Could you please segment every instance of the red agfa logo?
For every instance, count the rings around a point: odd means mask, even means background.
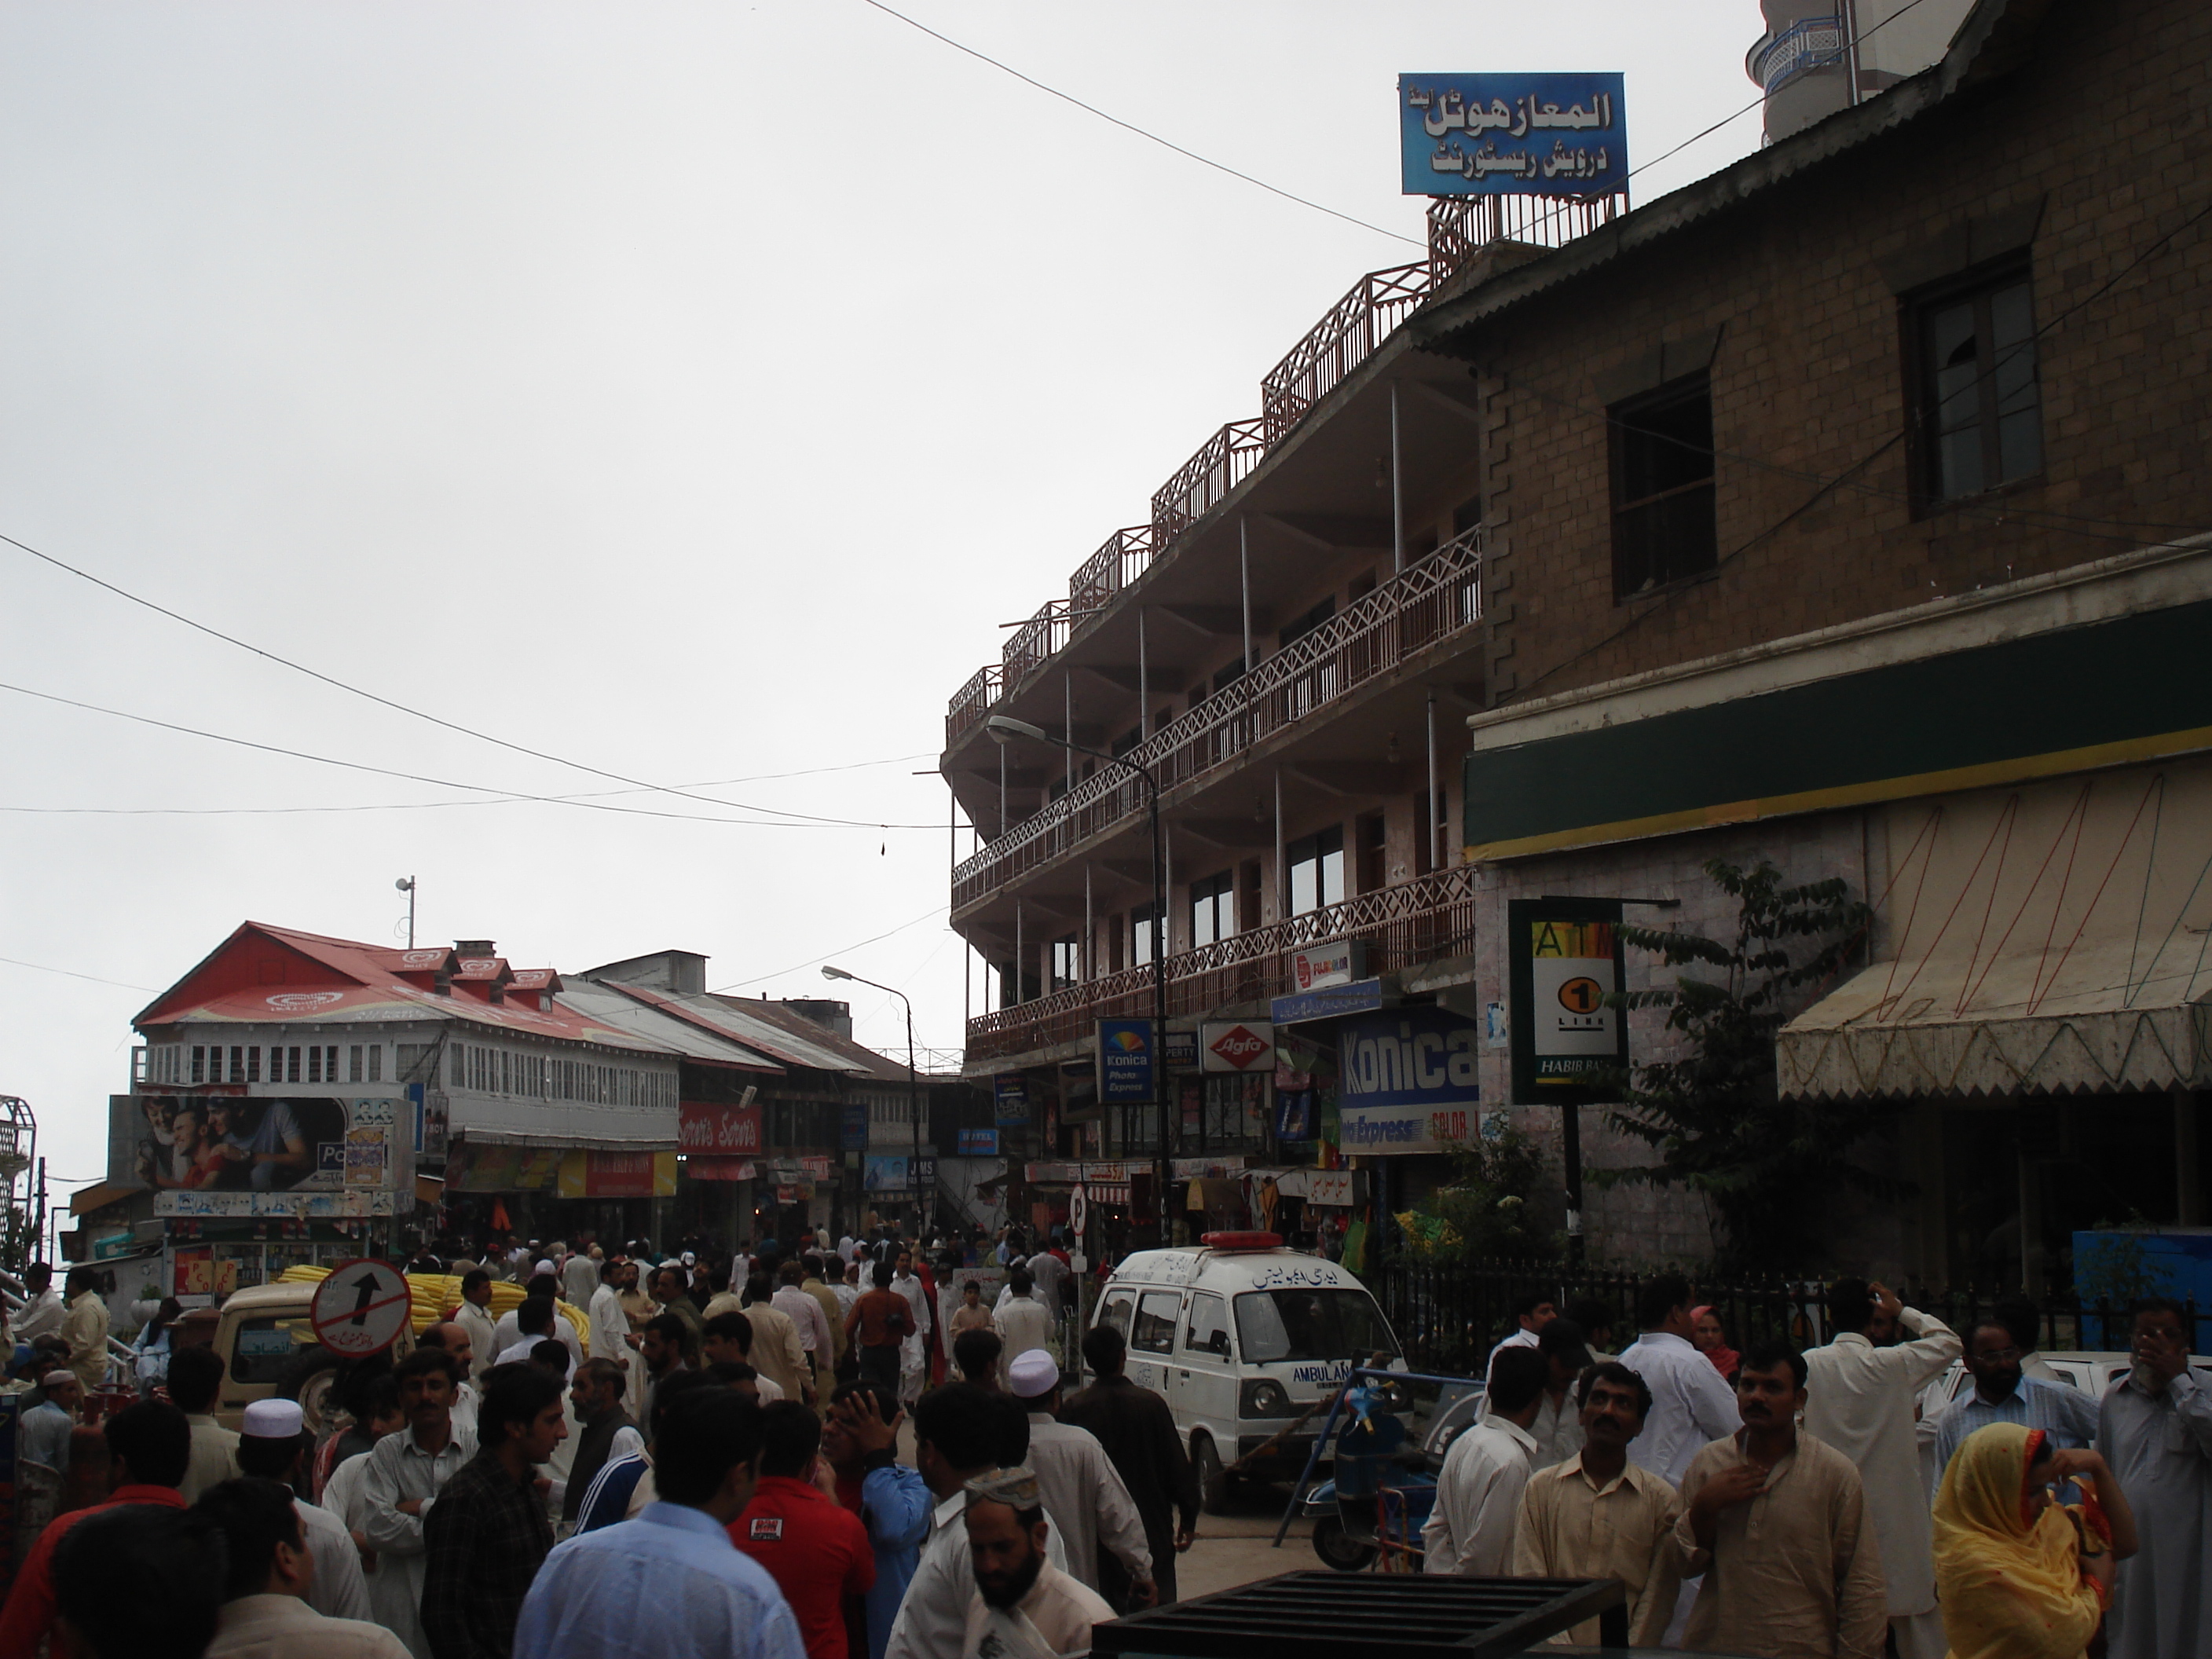
[[[1211,1052],[1241,1070],[1268,1051],[1271,1045],[1243,1024],[1232,1028],[1211,1045]]]

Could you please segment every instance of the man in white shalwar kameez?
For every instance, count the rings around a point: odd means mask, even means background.
[[[1013,1468],[967,1483],[965,1521],[976,1587],[967,1620],[963,1659],[1058,1659],[1090,1651],[1093,1625],[1115,1617],[1113,1608],[1097,1592],[1053,1565],[1045,1553],[1046,1518],[1038,1484],[1029,1468]]]
[[[1857,1279],[1842,1279],[1830,1288],[1826,1304],[1837,1334],[1831,1345],[1808,1352],[1804,1430],[1857,1466],[1886,1578],[1887,1613],[1899,1659],[1943,1659],[1948,1645],[1936,1603],[1931,1516],[1917,1449],[1914,1406],[1920,1389],[1960,1357],[1963,1346],[1957,1334],[1935,1317],[1906,1306],[1886,1286]]]
[[[2179,1304],[2159,1298],[2137,1304],[2132,1320],[2130,1375],[2103,1397],[2097,1442],[2134,1511],[2141,1547],[2137,1554],[2119,1563],[2108,1625],[2109,1659],[2212,1659],[2212,1392],[2189,1367],[2188,1322]]]
[[[911,1407],[927,1383],[929,1337],[933,1326],[928,1299],[921,1279],[915,1273],[912,1252],[902,1246],[896,1255],[895,1276],[890,1288],[907,1300],[913,1315],[913,1327],[901,1343],[899,1397],[902,1404]]]

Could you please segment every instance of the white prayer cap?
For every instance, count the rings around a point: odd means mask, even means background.
[[[556,1271],[554,1264],[549,1258],[537,1261],[533,1272],[537,1274],[552,1274]]]
[[[1007,1369],[1011,1392],[1018,1397],[1032,1400],[1048,1395],[1060,1384],[1060,1371],[1057,1362],[1047,1350],[1038,1348],[1026,1351],[1015,1358]]]
[[[303,1427],[303,1411],[298,1401],[277,1397],[252,1401],[246,1407],[241,1421],[241,1433],[245,1437],[283,1440],[298,1437]]]

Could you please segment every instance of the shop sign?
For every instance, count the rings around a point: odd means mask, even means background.
[[[869,1103],[865,1101],[848,1101],[843,1106],[841,1118],[840,1150],[844,1152],[864,1151],[866,1146],[869,1129]]]
[[[1409,73],[1399,76],[1402,194],[1433,197],[1515,194],[1589,198],[1624,190],[1629,175],[1622,72]]]
[[[1620,1098],[1620,1076],[1628,1066],[1627,1030],[1623,1012],[1605,1000],[1624,986],[1620,901],[1595,899],[1542,899],[1508,902],[1509,1012],[1513,1103],[1519,1105],[1602,1103]]]
[[[1199,1067],[1198,1034],[1194,1030],[1170,1030],[1165,1034],[1163,1047],[1164,1063],[1169,1070],[1190,1071]]]
[[[1273,1024],[1263,1022],[1203,1023],[1199,1032],[1204,1072],[1244,1073],[1273,1070],[1274,1050]]]
[[[556,1194],[564,1199],[620,1199],[672,1197],[676,1193],[677,1153],[671,1152],[641,1152],[580,1150],[567,1152],[560,1161]]]
[[[1271,1000],[1271,1018],[1277,1024],[1316,1021],[1376,1010],[1385,1006],[1381,978],[1370,978]]]
[[[964,1157],[987,1157],[998,1155],[998,1131],[992,1128],[961,1128],[957,1134],[958,1154]]]
[[[1000,1127],[1026,1126],[1030,1120],[1027,1078],[1020,1073],[998,1074],[994,1079],[995,1121]]]
[[[1104,1019],[1098,1022],[1097,1064],[1100,1100],[1111,1103],[1151,1101],[1155,1094],[1152,1024],[1149,1019]]]
[[[1365,977],[1365,941],[1346,939],[1293,951],[1291,958],[1291,979],[1301,994],[1348,984]]]
[[[678,1149],[688,1155],[755,1156],[763,1151],[763,1107],[757,1103],[747,1106],[686,1100],[679,1102]]]
[[[749,1160],[733,1158],[708,1158],[693,1157],[686,1159],[681,1166],[681,1174],[694,1181],[731,1182],[755,1179],[756,1165]]]
[[[1425,1007],[1366,1016],[1346,1022],[1340,1030],[1340,1146],[1346,1153],[1379,1155],[1436,1152],[1468,1141],[1475,1130],[1479,1101],[1479,1026],[1447,1008]]]

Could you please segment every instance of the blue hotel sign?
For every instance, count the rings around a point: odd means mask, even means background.
[[[1602,196],[1625,190],[1629,172],[1623,100],[1625,76],[1619,73],[1548,74],[1408,74],[1400,76],[1402,193],[1431,197],[1523,193],[1577,197]]]

